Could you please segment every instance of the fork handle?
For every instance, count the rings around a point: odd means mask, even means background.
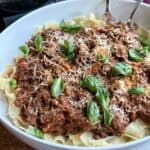
[[[130,17],[129,18],[130,22],[132,20],[135,13],[139,6],[140,6],[141,2],[143,2],[143,0],[138,0],[138,1],[135,7],[131,13]]]
[[[105,12],[109,12],[109,0],[106,0],[106,8]]]

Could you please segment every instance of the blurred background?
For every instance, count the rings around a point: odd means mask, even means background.
[[[13,22],[30,11],[43,6],[48,4],[53,3],[60,1],[63,1],[61,0],[0,0],[0,31],[2,31],[4,29]],[[150,3],[150,0],[144,0],[144,2],[149,3]]]
[[[34,10],[35,9],[51,3],[56,3],[54,2],[63,1],[61,0],[0,0],[0,31],[1,31],[13,22],[30,11]]]

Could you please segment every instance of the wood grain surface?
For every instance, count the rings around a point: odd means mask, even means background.
[[[34,150],[34,149],[28,146],[15,137],[10,133],[0,124],[0,150]]]

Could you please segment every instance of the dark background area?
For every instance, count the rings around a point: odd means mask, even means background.
[[[0,31],[1,31],[13,22],[22,16],[31,11],[35,9],[51,3],[54,3],[62,0],[0,0]]]

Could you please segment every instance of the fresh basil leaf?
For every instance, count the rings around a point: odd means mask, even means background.
[[[61,29],[65,32],[74,33],[78,32],[79,30],[80,32],[81,26],[82,25],[76,24],[70,24],[66,22],[63,20],[62,20],[60,24]]]
[[[103,109],[106,109],[108,107],[110,99],[109,96],[109,94],[106,88],[101,86],[101,87],[98,88],[96,95],[96,97],[100,105]]]
[[[129,57],[129,59],[137,62],[142,61],[143,61],[145,57],[149,55],[150,49],[147,47],[140,47],[142,48],[134,49],[129,49],[128,53]]]
[[[92,101],[90,101],[87,106],[87,115],[88,119],[93,123],[96,123],[98,121],[100,114],[98,105],[94,102]]]
[[[143,88],[145,87],[134,87],[128,90],[128,92],[129,94],[133,94],[137,95],[144,94],[145,89]]]
[[[109,60],[105,55],[99,54],[101,55],[98,55],[97,59],[100,60],[105,64],[109,64]]]
[[[112,68],[112,75],[117,76],[118,75],[122,75],[126,76],[131,74],[132,72],[132,66],[127,64],[122,63],[119,63],[115,64]]]
[[[100,106],[102,107],[104,114],[104,122],[105,126],[109,127],[111,123],[112,119],[111,114],[108,109],[109,101],[110,101],[109,94],[106,88],[104,87],[99,87],[99,88],[96,94],[96,97]]]
[[[84,88],[88,89],[91,93],[92,92],[96,93],[96,99],[97,99],[99,104],[102,108],[104,112],[104,121],[106,126],[109,126],[111,123],[112,118],[111,117],[109,110],[108,112],[108,107],[110,99],[109,97],[109,93],[106,88],[102,85],[100,81],[97,77],[90,75],[86,76],[81,82],[80,80],[80,85]]]
[[[27,57],[28,56],[30,51],[28,45],[23,45],[18,48],[22,51],[22,52],[24,55],[24,57]]]
[[[109,127],[111,124],[112,120],[112,116],[109,110],[107,109],[105,109],[104,112],[104,123],[106,127]]]
[[[150,55],[150,47],[143,47],[143,53],[144,57],[145,57],[149,55]]]
[[[145,47],[149,47],[150,50],[150,40],[145,40],[143,41],[142,42],[142,46]]]
[[[65,40],[63,44],[61,45],[63,49],[63,53],[66,58],[70,60],[71,60],[75,58],[75,45],[72,43],[66,40]]]
[[[30,125],[26,131],[26,133],[27,133],[38,138],[43,139],[44,138],[44,134],[38,129],[34,127],[31,126]]]
[[[131,49],[128,51],[129,59],[137,62],[142,61],[144,60],[144,56],[137,50],[135,49]]]
[[[101,84],[100,80],[96,77],[92,75],[90,75],[86,76],[81,82],[80,80],[80,85],[84,88],[88,89],[90,92],[97,92],[97,89],[100,88],[98,87],[102,85]]]
[[[98,54],[97,59],[100,60],[104,60],[105,58],[105,56],[101,54]]]
[[[150,53],[150,39],[148,39],[148,35],[147,32],[143,31],[140,36],[140,40],[141,44],[143,47],[144,48],[146,48],[149,55]]]
[[[11,89],[16,89],[17,85],[17,81],[15,79],[11,79],[9,82],[9,85]]]
[[[53,97],[57,97],[60,96],[64,89],[64,82],[61,78],[57,78],[53,80],[51,88],[51,94]]]
[[[42,36],[38,34],[39,35],[36,35],[34,40],[34,44],[36,48],[39,52],[43,51],[42,45],[43,37]]]
[[[148,40],[146,35],[141,35],[140,40],[141,43],[143,47],[149,47],[150,49],[150,40],[149,38]]]
[[[103,62],[105,65],[108,64],[109,64],[109,59],[107,58],[105,58]]]

